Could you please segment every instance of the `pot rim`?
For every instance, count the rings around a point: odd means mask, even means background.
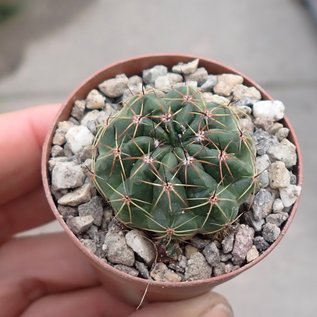
[[[69,228],[61,215],[57,209],[50,190],[49,181],[50,178],[47,165],[50,153],[51,143],[52,137],[60,118],[63,113],[65,108],[69,103],[73,103],[77,98],[77,92],[83,87],[89,84],[95,78],[107,70],[112,69],[113,75],[103,79],[104,80],[111,78],[120,73],[121,66],[130,63],[137,63],[146,59],[153,60],[152,66],[157,65],[154,60],[165,58],[172,59],[179,62],[186,62],[198,58],[201,64],[213,64],[218,66],[227,72],[239,75],[244,78],[244,84],[255,87],[261,92],[262,100],[271,100],[273,99],[265,90],[246,75],[232,67],[217,61],[194,55],[167,53],[152,54],[142,55],[118,61],[102,68],[95,72],[73,90],[63,103],[54,120],[50,127],[49,132],[46,137],[43,148],[41,167],[43,184],[48,202],[56,218],[67,234],[82,252],[98,265],[98,267],[129,281],[142,285],[146,288],[152,286],[163,288],[188,288],[199,285],[217,285],[236,276],[257,264],[270,254],[279,243],[284,236],[290,225],[294,217],[298,207],[300,199],[299,197],[289,212],[289,217],[283,227],[278,238],[261,254],[253,261],[244,265],[238,269],[228,273],[202,280],[187,281],[179,282],[162,282],[150,280],[132,276],[117,269],[108,264],[88,250],[80,241]],[[297,185],[302,187],[303,181],[303,159],[298,140],[293,127],[286,115],[283,120],[285,126],[289,128],[291,141],[296,146],[297,158]],[[115,68],[119,70],[114,72]]]

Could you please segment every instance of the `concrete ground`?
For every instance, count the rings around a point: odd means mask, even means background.
[[[305,178],[302,200],[299,211],[291,228],[279,247],[265,260],[254,268],[217,289],[228,297],[234,308],[236,316],[247,317],[316,316],[317,276],[316,271],[317,214],[313,198],[317,184],[317,173],[313,162],[317,153],[315,134],[317,111],[316,103],[317,97],[317,26],[300,0],[236,0],[213,1],[207,0],[188,1],[172,0],[150,1],[143,0],[133,1],[97,0],[85,1],[65,0],[28,0],[18,15],[0,25],[0,113],[38,104],[63,101],[74,87],[99,68],[117,60],[141,54],[163,52],[176,52],[194,54],[221,61],[240,70],[255,80],[272,94],[274,98],[283,100],[287,108],[287,113],[297,132],[304,156]],[[36,233],[57,229],[57,224],[38,229]]]

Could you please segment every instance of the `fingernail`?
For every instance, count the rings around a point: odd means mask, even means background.
[[[220,303],[212,308],[212,309],[204,313],[201,317],[234,317],[232,310],[229,307],[222,303]]]

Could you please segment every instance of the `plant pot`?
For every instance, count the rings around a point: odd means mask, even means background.
[[[187,62],[196,58],[192,56],[178,55],[168,55],[155,55],[135,58],[113,64],[99,71],[77,88],[70,96],[64,104],[57,116],[44,145],[42,163],[42,168],[43,182],[48,202],[55,216],[67,234],[74,243],[83,253],[98,273],[100,279],[107,289],[117,296],[134,305],[138,305],[146,292],[145,301],[149,302],[158,301],[170,301],[184,299],[200,295],[207,292],[212,288],[229,280],[252,267],[265,258],[278,244],[288,229],[292,221],[298,206],[298,199],[292,207],[289,217],[276,241],[255,260],[232,272],[204,280],[185,282],[166,283],[147,280],[131,276],[116,269],[106,263],[91,253],[77,238],[71,231],[65,223],[57,209],[50,191],[48,168],[48,163],[51,147],[53,135],[58,122],[66,120],[69,118],[75,100],[84,99],[90,91],[103,81],[114,77],[118,74],[125,73],[128,77],[143,72],[141,71],[156,65],[164,65],[169,68],[180,62]],[[244,85],[256,87],[262,93],[262,99],[272,99],[268,93],[247,77],[239,72],[220,63],[200,58],[200,66],[206,68],[208,72],[213,74],[232,73],[244,76]],[[298,159],[297,165],[295,169],[298,185],[302,185],[302,158],[295,133],[288,119],[284,118],[284,126],[290,129],[289,140],[296,146]]]

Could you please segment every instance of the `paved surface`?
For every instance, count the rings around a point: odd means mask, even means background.
[[[0,113],[36,104],[62,101],[73,88],[95,70],[119,59],[152,52],[177,52],[195,54],[222,61],[244,72],[258,82],[276,98],[284,101],[287,107],[287,114],[297,131],[304,156],[306,178],[300,209],[290,230],[276,251],[256,267],[218,288],[231,301],[237,316],[245,317],[316,316],[317,277],[316,268],[317,216],[314,201],[317,178],[316,168],[313,164],[316,154],[316,136],[317,96],[317,26],[299,0],[245,0],[237,1],[233,0],[215,1],[206,0],[188,1],[167,0],[155,1],[101,1],[70,1],[67,7],[62,0],[52,1],[29,0],[30,4],[21,15],[0,26],[0,59],[7,67],[0,68]],[[41,228],[36,231],[54,230],[58,227],[54,224],[47,228]],[[63,5],[64,10],[59,10],[59,5]],[[26,35],[19,37],[19,31]]]

